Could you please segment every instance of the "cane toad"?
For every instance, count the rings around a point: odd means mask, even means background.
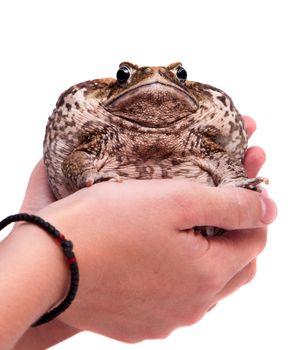
[[[236,186],[254,189],[264,178],[248,179],[242,165],[242,161],[247,145],[247,135],[240,115],[229,96],[219,89],[212,86],[187,80],[187,73],[180,63],[175,63],[165,67],[141,67],[125,62],[120,64],[116,79],[110,78],[91,80],[72,86],[59,97],[56,107],[48,121],[44,143],[44,159],[51,187],[55,196],[61,198],[85,186],[90,186],[96,182],[111,180],[120,181],[127,179],[189,178],[209,186]]]

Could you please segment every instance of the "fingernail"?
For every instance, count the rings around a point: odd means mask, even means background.
[[[277,207],[274,201],[268,197],[264,195],[260,196],[260,197],[262,208],[262,215],[261,220],[264,224],[268,224],[272,223],[275,219],[277,215]]]

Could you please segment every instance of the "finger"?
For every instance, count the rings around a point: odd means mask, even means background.
[[[255,131],[257,127],[255,121],[251,117],[247,116],[242,116],[243,118],[246,129],[247,130],[248,138],[250,138]]]
[[[210,268],[212,272],[219,267],[218,273],[214,274],[212,285],[214,286],[219,293],[224,293],[225,295],[229,292],[233,291],[236,287],[245,283],[252,278],[255,271],[255,267],[253,264],[249,265],[260,253],[265,248],[267,237],[267,227],[249,230],[230,231],[219,237],[213,237],[208,240],[209,244],[205,253],[204,254],[204,258],[206,262],[206,271]],[[207,265],[211,263],[212,267]],[[226,291],[222,292],[223,288]]]
[[[256,259],[254,259],[246,265],[243,269],[234,276],[216,296],[217,300],[218,301],[228,296],[244,285],[250,282],[254,277],[256,273]]]
[[[20,211],[26,211],[32,213],[36,211],[53,202],[55,199],[50,189],[46,172],[44,164],[41,159],[34,168],[30,177],[23,202]]]
[[[224,188],[208,187],[191,181],[180,185],[180,192],[173,193],[168,202],[173,212],[176,228],[180,230],[188,230],[195,226],[213,226],[223,228],[229,230],[235,230],[249,228],[262,227],[270,223],[275,219],[277,211],[275,203],[269,198],[261,193],[240,188]]]
[[[243,163],[245,169],[248,177],[252,178],[256,176],[260,170],[264,163],[266,159],[266,157],[265,153],[263,149],[257,146],[252,146],[254,147],[251,147],[246,151]]]

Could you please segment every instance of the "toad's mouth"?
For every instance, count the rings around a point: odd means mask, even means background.
[[[113,114],[122,118],[139,124],[143,126],[152,127],[164,127],[193,113],[198,109],[198,104],[196,99],[183,89],[174,85],[170,85],[160,82],[151,82],[131,89],[125,92],[111,100],[109,100],[105,106],[106,110]]]

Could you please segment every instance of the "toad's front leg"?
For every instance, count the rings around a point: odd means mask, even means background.
[[[263,182],[268,183],[267,179],[263,177],[249,178],[247,176],[241,160],[236,158],[229,154],[219,145],[210,140],[205,140],[202,148],[202,152],[203,158],[196,161],[200,167],[210,174],[216,186],[223,187],[240,187],[249,189],[254,190],[259,190],[258,185]]]
[[[117,174],[116,170],[107,170],[105,166],[108,161],[108,153],[106,135],[96,135],[90,135],[85,138],[86,142],[82,143],[68,155],[62,164],[62,171],[70,187],[75,191],[84,187],[88,187],[98,182],[107,181],[114,181],[121,182],[121,177]]]
[[[93,185],[95,183],[105,181],[114,181],[121,182],[120,176],[114,171],[104,171],[103,168],[106,162],[107,158],[97,159],[94,154],[90,154],[84,151],[75,150],[65,159],[62,165],[62,169],[63,173],[72,189],[76,190]]]

